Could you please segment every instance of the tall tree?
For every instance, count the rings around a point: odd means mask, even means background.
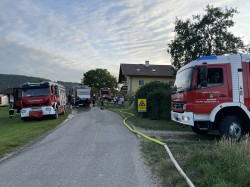
[[[172,65],[178,69],[189,62],[196,59],[201,56],[218,55],[230,54],[234,54],[244,49],[244,45],[240,37],[236,37],[227,30],[235,24],[232,19],[235,13],[238,13],[237,9],[232,8],[223,10],[219,7],[215,7],[208,5],[205,7],[206,14],[202,16],[199,15],[193,16],[193,22],[189,19],[183,21],[177,18],[175,22],[175,38],[168,45],[168,52],[171,56]]]
[[[108,87],[112,90],[116,88],[117,88],[117,82],[116,78],[107,71],[107,69],[98,69],[98,68],[94,70],[89,70],[89,71],[83,74],[83,77],[82,82],[84,85],[88,85],[92,87],[94,93],[98,93],[100,89],[100,88],[104,87]]]
[[[243,49],[244,52],[249,54],[250,52],[250,43],[246,45],[244,51]]]

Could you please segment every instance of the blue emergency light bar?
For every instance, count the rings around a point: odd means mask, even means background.
[[[217,56],[202,56],[204,57],[200,57],[196,60],[198,61],[207,60],[217,60]]]

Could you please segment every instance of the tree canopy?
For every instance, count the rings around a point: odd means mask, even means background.
[[[82,75],[84,76],[83,77],[82,82],[84,85],[88,85],[91,86],[94,93],[98,93],[100,89],[100,88],[105,87],[109,87],[111,90],[117,88],[117,82],[116,78],[107,71],[107,69],[102,69],[96,68],[98,69],[90,70]]]
[[[178,69],[189,62],[198,58],[201,56],[219,55],[230,54],[235,54],[244,49],[244,44],[240,37],[237,37],[228,31],[228,28],[234,26],[234,22],[232,19],[235,13],[238,13],[237,9],[231,8],[230,9],[226,8],[224,11],[219,7],[215,7],[208,5],[205,7],[206,14],[202,16],[198,15],[193,16],[193,23],[189,18],[185,21],[177,18],[175,22],[175,38],[168,45],[168,52],[171,56],[172,65]]]

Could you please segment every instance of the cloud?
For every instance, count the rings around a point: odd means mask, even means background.
[[[0,45],[1,49],[0,54],[0,64],[5,63],[13,65],[13,68],[6,67],[3,71],[7,73],[18,74],[26,74],[32,76],[38,75],[42,77],[49,77],[54,80],[71,81],[80,81],[84,72],[97,68],[105,68],[118,78],[120,63],[142,63],[146,60],[156,64],[170,64],[170,57],[167,53],[167,44],[173,39],[174,22],[176,18],[184,19],[191,18],[193,15],[205,13],[203,9],[208,3],[217,6],[237,7],[241,14],[235,16],[236,24],[232,31],[240,36],[245,36],[244,41],[249,41],[248,31],[250,26],[243,20],[248,20],[250,16],[246,7],[250,5],[248,1],[244,0],[237,1],[233,0],[202,1],[196,0],[185,1],[163,0],[157,0],[153,1],[147,0],[124,0],[120,1],[112,0],[103,1],[99,0],[91,1],[52,1],[48,0],[40,1],[33,1],[27,0],[21,1],[15,0],[11,1],[5,0],[0,1]]]
[[[54,81],[61,80],[65,80],[66,76],[68,81],[79,82],[82,77],[82,74],[84,70],[76,67],[67,59],[62,57],[41,51],[32,48],[28,48],[25,46],[18,45],[10,41],[4,40],[0,40],[0,55],[1,63],[5,69],[3,73],[10,74],[17,74],[31,76],[36,76],[50,79]],[[73,71],[76,74],[72,74]]]

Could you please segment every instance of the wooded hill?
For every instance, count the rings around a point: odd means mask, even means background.
[[[37,77],[33,77],[21,75],[5,74],[0,74],[0,92],[8,88],[20,87],[23,83],[27,82],[38,83],[43,81],[48,80],[48,79]],[[66,94],[68,94],[70,89],[72,89],[73,86],[78,85],[80,84],[78,83],[68,82],[60,81],[56,81],[60,84],[64,85],[66,89]]]

